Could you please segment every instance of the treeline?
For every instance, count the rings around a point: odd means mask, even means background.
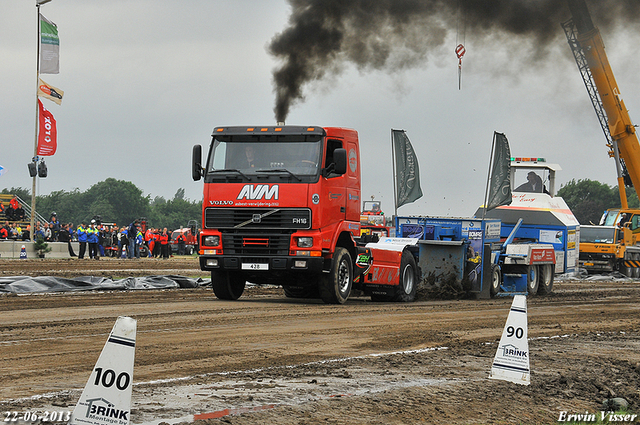
[[[36,210],[47,219],[55,211],[61,223],[73,222],[76,226],[83,221],[88,222],[95,216],[100,216],[103,222],[114,222],[121,226],[126,225],[139,218],[146,218],[151,227],[174,229],[187,225],[189,220],[196,220],[200,227],[202,202],[184,200],[184,189],[178,189],[172,200],[167,200],[162,197],[143,196],[142,191],[130,182],[110,178],[92,186],[86,191],[58,191],[42,196],[36,196]],[[612,186],[596,181],[585,179],[578,180],[574,179],[562,186],[556,195],[563,198],[581,224],[597,224],[606,209],[620,207],[621,203],[617,186]],[[17,195],[30,205],[31,198],[30,190],[23,188],[4,188],[1,193]],[[628,202],[630,208],[640,208],[640,202],[634,188],[627,188]]]
[[[166,227],[171,230],[177,229],[181,226],[186,227],[189,220],[196,220],[201,228],[201,201],[191,201],[184,199],[185,189],[178,189],[172,200],[167,200],[162,197],[156,197],[151,199],[150,195],[144,196],[142,191],[131,182],[109,178],[92,186],[83,193],[78,190],[70,191],[56,191],[46,195],[36,197],[36,211],[48,220],[52,212],[56,212],[58,219],[61,223],[72,223],[76,226],[83,222],[88,223],[94,216],[100,216],[103,222],[113,222],[121,226],[127,225],[136,219],[146,218],[150,227],[162,228]],[[15,194],[30,205],[31,201],[31,195],[30,190],[23,188],[4,188],[2,194]]]
[[[619,192],[617,186],[612,186],[596,181],[585,179],[577,180],[573,179],[558,190],[557,195],[563,198],[580,224],[598,224],[605,210],[611,208],[619,208],[621,205]],[[626,188],[629,208],[640,208],[640,202],[634,188]]]

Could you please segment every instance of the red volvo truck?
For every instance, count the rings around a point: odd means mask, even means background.
[[[410,295],[415,295],[415,263],[411,273],[405,273],[410,287],[400,285],[397,265],[393,279],[386,275],[383,283],[369,271],[372,261],[371,250],[358,240],[360,236],[361,175],[358,134],[352,129],[329,127],[282,126],[214,128],[209,152],[203,161],[201,145],[193,147],[192,176],[194,180],[204,179],[203,217],[199,251],[201,269],[211,272],[213,291],[219,299],[236,300],[242,295],[246,283],[282,285],[287,297],[306,298],[322,298],[325,303],[344,303],[354,286],[380,299],[414,299],[403,295],[408,290]]]

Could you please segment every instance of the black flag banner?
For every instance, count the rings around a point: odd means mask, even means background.
[[[395,151],[396,175],[396,208],[419,199],[423,194],[420,187],[419,167],[417,158],[409,139],[403,130],[392,130],[392,134]]]
[[[512,201],[512,197],[510,183],[510,162],[511,158],[509,144],[505,134],[494,132],[494,152],[490,178],[488,196],[486,206],[486,211],[488,211],[502,205],[509,205]]]

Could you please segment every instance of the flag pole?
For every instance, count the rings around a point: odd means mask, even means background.
[[[485,215],[487,210],[488,192],[489,187],[491,170],[493,162],[493,159],[495,152],[496,133],[494,130],[491,153],[490,158],[486,184],[484,201],[482,219],[483,220],[485,219]]]
[[[35,107],[36,111],[35,116],[35,120],[34,153],[32,161],[37,157],[38,131],[39,115],[38,92],[40,65],[40,45],[41,41],[40,28],[40,6],[52,0],[36,0],[37,15],[36,18],[37,25],[36,26],[37,37],[36,80],[36,86]],[[34,224],[36,200],[36,183],[37,173],[32,178],[31,204],[30,223],[30,239],[35,242],[35,229]]]
[[[397,179],[395,165],[395,150],[393,136],[393,129],[391,129],[391,134],[392,156],[393,184],[394,194],[394,221],[397,216],[397,194],[396,181]]]

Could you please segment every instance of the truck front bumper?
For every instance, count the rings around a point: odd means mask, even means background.
[[[253,274],[272,271],[290,271],[304,273],[321,273],[325,268],[325,259],[321,257],[291,256],[274,256],[248,257],[232,255],[201,255],[199,258],[201,270],[208,271],[238,271]]]

